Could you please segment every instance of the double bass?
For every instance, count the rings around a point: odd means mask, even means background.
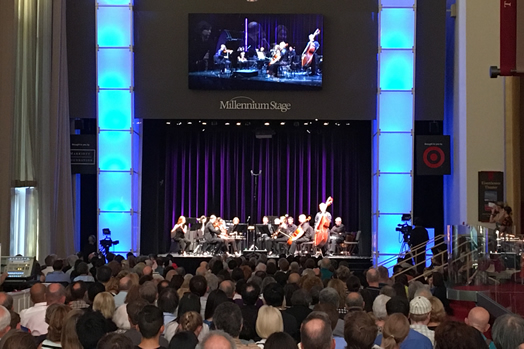
[[[318,35],[320,34],[320,29],[317,28],[313,34],[309,35],[314,37],[312,41],[310,37],[310,40],[307,45],[302,54],[301,61],[302,67],[309,67],[309,66],[312,62],[315,51],[316,52],[317,48],[314,44],[314,38]]]
[[[305,232],[305,230],[303,230],[302,225],[310,220],[311,218],[309,215],[306,219],[306,221],[300,224],[296,230],[290,236],[287,242],[288,245],[290,245],[294,242],[293,241],[297,240],[303,236]]]
[[[323,215],[315,231],[315,236],[314,240],[315,246],[319,247],[323,247],[327,242],[329,238],[329,227],[331,222],[330,221],[325,215]],[[333,203],[333,201],[332,197],[328,197],[326,201],[326,208]]]

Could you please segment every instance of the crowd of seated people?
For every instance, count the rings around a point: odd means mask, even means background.
[[[511,349],[524,348],[524,320],[516,315],[503,315],[495,321],[492,331],[492,340],[487,338],[490,316],[482,307],[473,308],[466,319],[459,322],[449,316],[443,303],[434,293],[438,286],[430,286],[426,280],[416,281],[398,268],[392,277],[384,267],[368,269],[364,275],[354,275],[345,263],[327,259],[315,259],[307,256],[272,259],[256,254],[246,257],[214,257],[208,262],[202,262],[193,275],[167,257],[129,255],[125,258],[109,254],[107,259],[102,256],[92,256],[86,260],[70,258],[66,261],[53,256],[46,257],[46,267],[37,275],[43,283],[35,283],[30,290],[32,306],[17,314],[14,310],[12,295],[0,291],[0,349],[37,348],[96,349],[116,348],[229,349],[296,349],[298,344],[300,349],[361,349],[384,348],[420,349],[483,348]],[[434,280],[441,276],[431,275]]]

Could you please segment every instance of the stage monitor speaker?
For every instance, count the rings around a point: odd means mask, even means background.
[[[415,160],[416,168],[416,175],[447,175],[451,173],[450,158],[450,136],[439,135],[437,136],[416,136],[416,156]]]

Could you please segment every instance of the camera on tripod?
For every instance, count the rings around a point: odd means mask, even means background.
[[[413,228],[412,227],[408,222],[411,221],[411,214],[403,214],[401,218],[401,219],[403,223],[402,224],[398,224],[396,229],[395,230],[403,234],[403,242],[409,245],[410,243],[410,238],[411,232]]]
[[[102,251],[104,255],[107,255],[110,247],[119,244],[119,240],[112,240],[110,236],[111,232],[109,228],[104,228],[102,231],[105,237],[104,239],[100,240],[100,244],[103,249],[103,251]]]

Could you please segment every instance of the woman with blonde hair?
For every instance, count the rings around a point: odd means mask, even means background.
[[[264,305],[259,309],[256,324],[256,332],[261,339],[262,340],[256,343],[261,349],[263,349],[266,341],[269,336],[274,333],[283,331],[283,322],[282,315],[279,309],[268,305]]]
[[[409,333],[410,327],[408,319],[402,313],[396,313],[389,316],[385,323],[382,331],[383,335],[381,346],[381,348],[386,349],[399,349],[401,343],[405,340]]]
[[[106,320],[108,327],[109,332],[117,331],[117,326],[112,320],[113,316],[115,312],[115,304],[113,296],[108,292],[101,292],[95,296],[93,303],[93,311],[98,311],[103,315]]]
[[[429,298],[432,308],[432,310],[430,314],[430,321],[427,326],[431,330],[435,330],[438,325],[446,320],[447,316],[442,302],[436,297],[433,296]]]
[[[345,302],[347,294],[347,288],[346,283],[338,279],[332,279],[328,282],[327,286],[332,288],[336,290],[339,295],[339,304],[338,309],[345,309]]]
[[[185,237],[187,230],[186,219],[184,216],[180,216],[177,221],[177,222],[173,227],[171,231],[171,243],[170,252],[175,252],[175,242],[179,244],[180,249],[178,254],[186,254],[186,249],[188,246],[190,241]]]

